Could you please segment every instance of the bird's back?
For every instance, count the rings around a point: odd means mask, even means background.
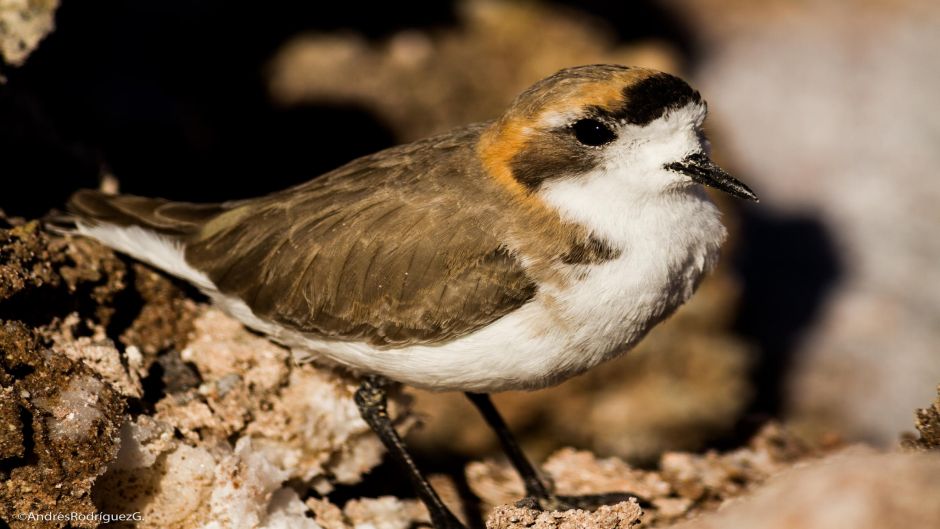
[[[534,294],[534,284],[503,244],[499,233],[506,231],[506,207],[492,181],[482,176],[473,151],[480,126],[472,127],[364,157],[309,182],[260,198],[216,204],[191,204],[131,196],[113,196],[94,191],[79,191],[68,203],[76,217],[79,232],[187,280],[206,291],[242,301],[260,320],[319,337],[389,346],[446,342],[475,330],[527,302]],[[483,194],[493,199],[484,208],[477,199]]]

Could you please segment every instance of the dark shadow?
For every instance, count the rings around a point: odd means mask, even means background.
[[[87,143],[64,136],[36,97],[12,83],[0,87],[0,158],[3,162],[0,180],[0,206],[8,215],[37,218],[53,207],[61,206],[74,189],[97,186],[99,169],[94,152],[90,151]]]
[[[125,124],[122,128],[127,134],[114,133],[105,147],[110,168],[121,177],[122,192],[141,195],[199,202],[209,202],[258,196],[308,180],[356,158],[395,144],[394,135],[365,110],[350,106],[307,106],[269,111],[256,106],[254,115],[246,115],[250,110],[243,111],[231,119],[221,116],[214,122],[220,125],[206,130],[200,139],[204,144],[196,145],[181,136],[187,132],[169,123],[155,124],[142,122]]]
[[[35,450],[36,438],[35,440],[34,419],[33,413],[28,409],[21,406],[17,406],[20,423],[22,428],[21,432],[23,440],[23,455],[0,459],[0,479],[5,481],[9,479],[13,471],[17,468],[25,466],[34,465],[38,462],[39,457]],[[11,373],[15,378],[21,380],[24,378],[15,373]]]
[[[310,178],[351,159],[396,143],[391,132],[363,108],[333,105],[275,108],[266,95],[263,73],[264,64],[285,41],[303,31],[353,30],[369,38],[381,38],[403,29],[444,26],[455,23],[454,1],[417,4],[379,3],[365,7],[358,3],[277,2],[262,3],[203,1],[134,2],[116,0],[97,2],[64,2],[56,14],[56,29],[20,69],[4,68],[10,81],[0,88],[0,156],[5,161],[0,205],[8,214],[35,217],[61,204],[74,189],[97,186],[99,172],[108,168],[119,177],[123,191],[202,201],[241,198],[279,189]]]
[[[808,215],[782,215],[765,205],[743,206],[740,225],[740,237],[733,263],[743,287],[739,310],[734,327],[737,333],[757,346],[758,354],[752,376],[752,384],[757,394],[734,436],[745,441],[754,430],[769,418],[780,417],[785,410],[785,383],[792,369],[800,340],[816,321],[830,293],[838,283],[844,269],[832,235],[821,219]]]

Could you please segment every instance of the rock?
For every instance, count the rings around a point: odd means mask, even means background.
[[[915,439],[912,437],[904,440],[903,445],[908,448],[923,450],[936,450],[940,449],[940,386],[937,387],[938,397],[930,407],[916,410],[915,415],[915,426],[919,433],[919,437]]]
[[[115,388],[122,396],[140,398],[142,393],[141,375],[143,371],[142,356],[124,356],[110,339],[106,337],[104,328],[99,325],[93,327],[93,336],[75,336],[75,332],[81,323],[77,313],[71,313],[55,325],[46,328],[45,337],[52,342],[52,350],[57,354],[61,354],[74,361],[82,362]]]
[[[652,505],[644,509],[644,523],[661,523],[679,519],[694,511],[715,509],[726,500],[746,493],[775,474],[799,461],[812,457],[818,454],[776,424],[769,424],[752,439],[749,446],[723,453],[712,452],[697,454],[671,452],[663,455],[657,469],[647,470],[632,467],[620,458],[599,458],[590,452],[564,449],[553,454],[542,466],[543,471],[553,483],[558,494],[575,496],[616,492],[635,494]],[[501,504],[512,504],[524,496],[524,488],[520,478],[509,465],[490,462],[470,462],[466,470],[468,484],[484,504],[484,509],[492,509]]]
[[[43,38],[54,30],[54,14],[59,5],[59,0],[0,0],[0,54],[8,64],[15,66],[22,65],[30,54],[38,45]]]
[[[105,513],[143,512],[143,519],[137,527],[271,527],[288,523],[309,524],[308,509],[293,490],[285,487],[286,482],[303,483],[325,494],[337,483],[354,483],[381,461],[384,449],[360,417],[351,396],[358,383],[347,375],[308,364],[294,365],[289,351],[246,330],[240,323],[215,309],[199,305],[181,360],[194,367],[202,382],[199,387],[166,394],[156,403],[154,416],[142,415],[125,427],[121,452],[95,487],[96,502]],[[389,403],[393,418],[404,413],[403,401],[394,397]]]
[[[91,517],[98,511],[90,498],[92,486],[118,452],[124,403],[119,393],[83,363],[74,361],[43,346],[36,332],[19,322],[2,322],[0,326],[0,396],[4,401],[0,413],[12,418],[11,422],[3,421],[0,442],[0,519],[9,520],[14,528],[65,526],[65,521],[17,520],[14,515],[32,513],[75,513],[86,518],[72,522],[75,527],[97,527]]]
[[[378,498],[364,498],[347,502],[343,509],[344,516],[349,520],[350,528],[365,527],[372,527],[376,529],[408,529],[417,523],[429,523],[428,513],[422,504],[415,500],[404,500],[390,496],[386,496]]]
[[[637,526],[641,522],[642,511],[636,501],[629,501],[610,506],[603,506],[592,512],[577,510],[547,512],[524,508],[505,506],[497,508],[489,517],[486,522],[487,529],[626,529]]]
[[[807,465],[798,466],[776,475],[752,494],[729,503],[716,513],[706,514],[692,521],[672,526],[676,529],[779,529],[798,527],[802,529],[829,529],[835,527],[851,527],[861,529],[903,529],[915,527],[936,527],[940,516],[940,454],[879,454],[869,453],[836,455]]]

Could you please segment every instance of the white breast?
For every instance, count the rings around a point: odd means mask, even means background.
[[[716,265],[720,246],[726,235],[717,209],[703,194],[682,192],[669,197],[663,202],[636,203],[628,197],[593,202],[590,211],[571,208],[566,211],[567,216],[579,220],[621,252],[618,258],[597,265],[580,265],[584,275],[557,292],[547,291],[559,316],[555,319],[566,322],[568,327],[567,346],[573,353],[566,354],[559,377],[577,374],[632,347],[653,327],[691,297],[701,278]],[[556,189],[568,205],[578,195],[577,191]],[[579,265],[571,269],[577,273]]]

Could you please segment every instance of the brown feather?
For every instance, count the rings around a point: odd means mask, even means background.
[[[207,223],[186,241],[186,259],[192,266],[206,273],[221,292],[243,299],[259,317],[327,338],[363,341],[382,346],[446,341],[476,330],[524,304],[535,294],[535,284],[503,242],[510,223],[505,218],[512,197],[485,175],[472,151],[482,126],[474,126],[442,138],[434,138],[360,159],[303,185],[254,200],[227,204],[228,211]]]
[[[105,223],[123,227],[134,225],[139,225],[168,236],[178,236],[191,233],[201,227],[203,223],[219,214],[224,208],[217,204],[198,204],[173,202],[163,199],[142,197],[130,195],[108,195],[97,190],[79,190],[71,196],[67,204],[68,210],[82,218],[101,223]]]

